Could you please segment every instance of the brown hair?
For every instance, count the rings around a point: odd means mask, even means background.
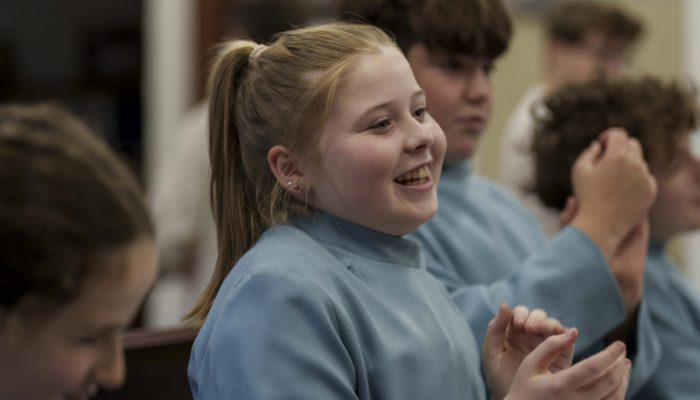
[[[359,55],[381,52],[382,47],[395,46],[389,37],[379,29],[365,25],[336,23],[284,32],[266,49],[257,48],[255,56],[250,57],[256,43],[248,41],[233,41],[224,44],[214,62],[210,78],[210,153],[212,173],[211,194],[219,251],[216,269],[209,285],[195,306],[186,317],[196,322],[204,320],[223,281],[238,260],[258,239],[262,233],[273,225],[286,222],[290,217],[307,215],[313,208],[292,196],[278,184],[267,163],[267,153],[274,145],[282,145],[312,161],[316,160],[318,136],[342,79],[354,65]]]
[[[421,43],[431,50],[443,51],[451,53],[461,53],[490,60],[495,60],[506,51],[512,34],[512,22],[508,11],[502,0],[341,0],[339,8],[345,19],[363,21],[389,31],[394,35],[399,46],[405,54],[414,44]]]
[[[61,305],[77,296],[86,277],[99,267],[101,256],[142,237],[153,237],[153,230],[140,188],[131,173],[117,157],[78,120],[60,109],[52,105],[18,106],[0,106],[0,308],[13,308],[30,299],[39,300],[42,304]]]
[[[622,127],[641,143],[645,157],[654,172],[668,167],[678,154],[680,140],[696,128],[698,111],[694,89],[684,87],[674,82],[666,83],[654,78],[598,80],[586,84],[564,87],[553,93],[543,101],[544,110],[535,114],[533,149],[535,160],[535,178],[533,189],[546,206],[563,209],[567,196],[572,193],[570,171],[579,154],[608,127]]]
[[[601,32],[608,40],[620,40],[630,43],[634,42],[642,35],[643,27],[639,20],[616,6],[599,1],[583,0],[560,1],[548,15],[545,22],[547,31],[550,38],[572,43],[580,43],[588,32]]]

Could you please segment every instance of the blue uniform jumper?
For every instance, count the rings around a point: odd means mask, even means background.
[[[356,225],[327,214],[319,214],[268,230],[251,250],[244,255],[224,281],[193,348],[188,373],[195,400],[231,399],[277,399],[320,400],[343,399],[409,400],[439,399],[443,400],[486,399],[485,388],[480,375],[480,350],[464,318],[440,283],[429,275],[422,265],[419,245],[411,240],[384,234]]]

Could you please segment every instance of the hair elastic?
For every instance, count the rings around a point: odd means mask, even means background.
[[[264,51],[269,48],[269,46],[262,44],[258,44],[254,48],[249,55],[249,62],[254,60]]]

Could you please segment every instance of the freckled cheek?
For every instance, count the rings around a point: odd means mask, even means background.
[[[388,197],[392,196],[393,184],[393,179],[396,167],[396,163],[386,158],[374,157],[368,157],[355,166],[357,175],[357,181],[361,182],[362,194],[368,203],[376,201],[381,203],[387,201]]]
[[[375,158],[370,157],[363,160],[358,160],[358,163],[348,167],[356,177],[357,182],[361,182],[370,190],[375,191],[389,183],[392,178],[392,172],[396,166],[387,163]]]

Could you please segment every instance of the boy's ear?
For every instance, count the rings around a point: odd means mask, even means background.
[[[281,145],[275,145],[268,151],[267,158],[268,164],[272,172],[281,186],[290,192],[296,195],[306,193],[309,184],[305,181],[305,177],[299,165],[292,155],[289,149]]]

